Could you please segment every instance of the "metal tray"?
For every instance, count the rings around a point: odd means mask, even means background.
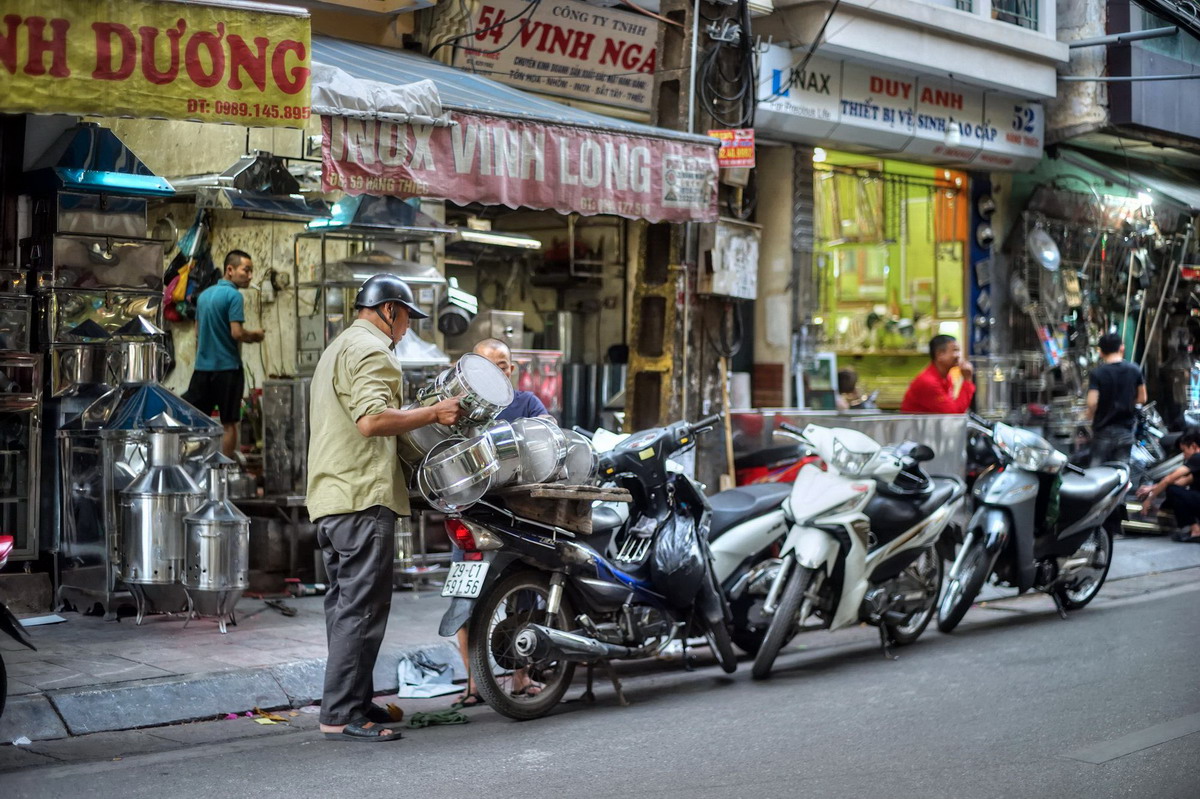
[[[88,193],[59,192],[51,199],[39,199],[35,201],[33,216],[36,234],[73,233],[140,238],[146,237],[148,228],[147,213],[147,200],[140,198]]]
[[[23,242],[24,261],[36,275],[37,289],[58,288],[74,288],[85,289],[120,288],[162,290],[164,270],[162,242],[149,240],[60,234],[55,236],[29,239]]]
[[[30,352],[31,297],[0,295],[0,350]]]
[[[53,344],[98,342],[108,340],[124,325],[140,316],[161,328],[162,294],[157,291],[114,290],[107,291],[54,290],[41,297],[43,307],[39,317],[44,320],[45,343]]]

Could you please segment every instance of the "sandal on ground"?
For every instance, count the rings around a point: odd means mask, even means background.
[[[541,693],[544,689],[543,685],[532,682],[530,684],[520,689],[512,691],[511,695],[515,697],[535,697]]]
[[[347,724],[341,732],[334,733],[328,732],[323,734],[326,740],[334,740],[360,742],[382,742],[402,739],[401,732],[396,727],[386,726],[363,718]]]
[[[456,709],[469,708],[485,704],[483,699],[478,692],[464,692],[457,701],[452,704],[452,709]]]
[[[383,707],[372,703],[365,712],[364,716],[366,720],[385,725],[402,722],[403,718],[403,711],[397,708],[398,716],[386,707]]]

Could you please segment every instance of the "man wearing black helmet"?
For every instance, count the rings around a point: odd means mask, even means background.
[[[396,517],[409,514],[408,494],[396,449],[396,435],[432,424],[452,425],[461,415],[457,398],[403,411],[403,376],[390,350],[407,332],[410,320],[428,316],[415,306],[411,289],[395,275],[383,274],[368,278],[356,295],[357,318],[323,351],[311,384],[307,503],[330,580],[325,600],[328,649],[320,725],[327,738],[368,742],[395,740],[401,736],[386,710],[374,705],[372,674],[386,626],[391,599]]]

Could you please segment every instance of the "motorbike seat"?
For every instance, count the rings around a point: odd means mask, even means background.
[[[891,541],[918,524],[923,519],[933,514],[937,509],[951,500],[959,483],[952,479],[931,477],[929,490],[925,492],[904,494],[879,490],[868,504],[864,512],[870,520],[872,533],[879,544]],[[878,480],[876,484],[882,488],[883,484]]]
[[[1068,516],[1068,505],[1086,511],[1099,500],[1120,486],[1127,477],[1123,471],[1112,467],[1100,466],[1088,469],[1082,474],[1069,470],[1063,472],[1059,494],[1064,516]]]
[[[617,529],[624,523],[621,514],[611,507],[601,505],[592,509],[592,531],[594,535],[610,534]]]
[[[710,541],[716,540],[720,535],[744,521],[780,507],[791,491],[792,485],[787,483],[763,483],[739,487],[718,493],[709,498],[712,511],[709,536]]]
[[[802,455],[802,448],[800,444],[788,444],[777,446],[769,447],[737,456],[734,461],[735,469],[742,469],[771,466],[783,462],[799,460]]]

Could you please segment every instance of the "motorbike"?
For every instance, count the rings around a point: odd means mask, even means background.
[[[1065,610],[1083,608],[1096,596],[1104,582],[1111,561],[1114,532],[1120,525],[1122,501],[1130,486],[1128,467],[1115,465],[1083,469],[1070,463],[1066,456],[1037,434],[1000,423],[990,424],[974,416],[968,425],[991,438],[997,463],[984,471],[973,486],[975,510],[948,575],[946,589],[938,608],[938,628],[950,633],[960,622],[990,575],[999,583],[1016,587],[1021,594],[1033,588],[1050,593],[1064,618]]]
[[[920,464],[935,457],[930,447],[909,441],[896,447],[884,447],[860,431],[809,424],[802,435],[821,459],[802,467],[784,506],[791,525],[777,561],[763,567],[743,589],[764,596],[758,612],[769,621],[753,665],[754,678],[767,678],[781,648],[799,632],[820,628],[835,630],[864,621],[879,627],[882,649],[890,657],[890,646],[914,644],[932,619],[942,584],[943,557],[938,544],[965,500],[966,488],[961,478],[927,476]]]
[[[729,602],[733,616],[732,639],[739,648],[752,656],[757,652],[766,630],[766,622],[758,613],[763,597],[745,588],[759,576],[767,563],[777,562],[779,548],[788,529],[783,504],[790,493],[792,478],[756,482],[719,492],[708,497],[711,513],[708,537],[716,578]],[[776,436],[792,439],[794,444],[765,449],[766,460],[777,457],[782,449],[789,469],[794,471],[819,459],[799,437],[801,431],[785,423],[784,429],[775,431]],[[589,431],[576,430],[591,438],[600,451],[610,448],[611,433],[598,440]],[[604,503],[614,511],[626,515],[641,511],[627,503]]]
[[[682,422],[633,434],[599,457],[600,479],[631,491],[633,509],[626,515],[602,505],[592,510],[592,535],[585,540],[553,525],[520,516],[506,507],[503,497],[488,497],[445,521],[452,543],[464,552],[464,561],[453,565],[442,592],[452,600],[439,629],[447,637],[468,623],[470,668],[484,701],[501,714],[520,721],[540,717],[557,705],[571,683],[577,663],[587,665],[590,697],[594,666],[616,660],[646,658],[662,651],[673,641],[704,637],[724,672],[735,672],[737,664],[728,627],[731,615],[715,574],[708,538],[713,512],[701,488],[690,476],[667,469],[667,459],[694,446],[696,437],[710,430],[721,418],[715,415],[694,424]],[[619,682],[609,670],[619,701],[625,703]],[[542,684],[535,695],[518,682]]]
[[[0,602],[0,630],[21,644],[36,652],[36,648],[27,638],[23,627],[1,599]],[[3,654],[0,650],[0,717],[2,717],[6,703],[7,693],[7,673],[3,658]],[[14,537],[10,535],[0,535],[0,570],[4,567],[14,547]]]

